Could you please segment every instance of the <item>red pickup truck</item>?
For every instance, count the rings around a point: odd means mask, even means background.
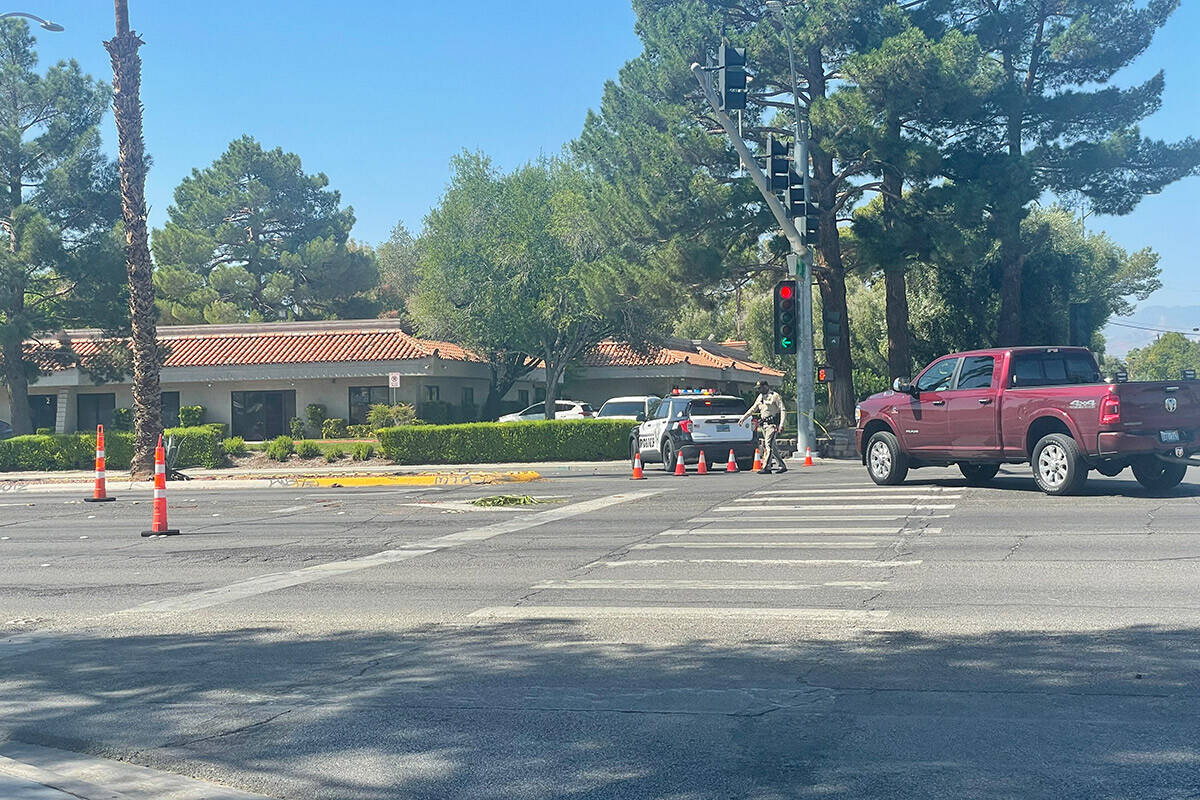
[[[1113,477],[1129,466],[1138,482],[1152,491],[1166,491],[1182,481],[1188,466],[1200,464],[1193,456],[1200,450],[1200,381],[1104,383],[1094,357],[1086,348],[1032,347],[972,351],[935,359],[913,382],[896,380],[892,390],[866,398],[857,408],[856,444],[871,478],[881,486],[902,483],[910,468],[957,465],[970,484],[990,482],[1002,464],[1030,462],[1037,485],[1047,494],[1064,495],[1079,491],[1091,469]]]

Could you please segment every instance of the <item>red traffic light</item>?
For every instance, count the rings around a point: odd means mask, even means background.
[[[793,284],[784,282],[779,285],[778,288],[779,296],[784,299],[790,299],[794,293]]]

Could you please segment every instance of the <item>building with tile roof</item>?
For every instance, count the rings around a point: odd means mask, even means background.
[[[180,406],[203,405],[207,421],[229,423],[232,434],[259,440],[288,432],[291,417],[304,417],[308,404],[324,405],[327,417],[342,417],[353,423],[365,421],[366,410],[373,403],[402,402],[414,404],[423,418],[438,420],[474,420],[488,392],[489,372],[482,358],[451,343],[417,338],[403,331],[395,319],[159,327],[159,339],[166,352],[161,378],[166,420],[173,422]],[[569,369],[559,396],[584,401],[598,408],[609,396],[668,393],[675,386],[709,387],[740,393],[761,379],[778,380],[782,373],[751,360],[743,342],[714,343],[671,339],[660,346],[638,349],[621,342],[604,341]],[[99,330],[74,330],[28,343],[29,350],[45,374],[29,386],[35,427],[65,432],[94,429],[96,424],[111,423],[113,409],[132,405],[129,380],[96,384],[94,374],[114,343]],[[539,367],[505,396],[506,410],[518,410],[540,400],[544,375]],[[0,419],[9,419],[7,391],[0,394]]]

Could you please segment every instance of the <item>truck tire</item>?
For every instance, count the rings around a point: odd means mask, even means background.
[[[890,431],[880,431],[871,436],[866,449],[866,465],[871,479],[878,485],[897,485],[904,481],[909,470],[907,456],[901,451],[897,438]]]
[[[957,465],[969,485],[974,486],[979,486],[986,485],[995,477],[999,470],[1000,464],[981,464],[975,463],[961,462]]]
[[[1165,462],[1152,457],[1134,459],[1131,466],[1134,476],[1139,483],[1150,492],[1155,493],[1164,492],[1173,488],[1181,482],[1187,472],[1187,465]]]
[[[1073,494],[1081,489],[1087,478],[1088,468],[1080,453],[1079,448],[1070,435],[1059,433],[1045,435],[1035,446],[1032,455],[1031,464],[1035,481],[1045,494],[1059,496]]]

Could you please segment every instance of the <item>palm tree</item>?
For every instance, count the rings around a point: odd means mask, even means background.
[[[140,100],[140,57],[137,50],[144,42],[130,29],[127,0],[115,0],[116,36],[103,44],[110,55],[113,68],[114,114],[118,132],[119,155],[118,160],[126,245],[126,264],[130,292],[133,368],[133,397],[135,413],[135,440],[131,468],[135,477],[152,473],[155,444],[162,429],[160,371],[161,354],[157,342],[152,261],[149,248],[145,194],[146,167],[142,129],[142,108]]]

